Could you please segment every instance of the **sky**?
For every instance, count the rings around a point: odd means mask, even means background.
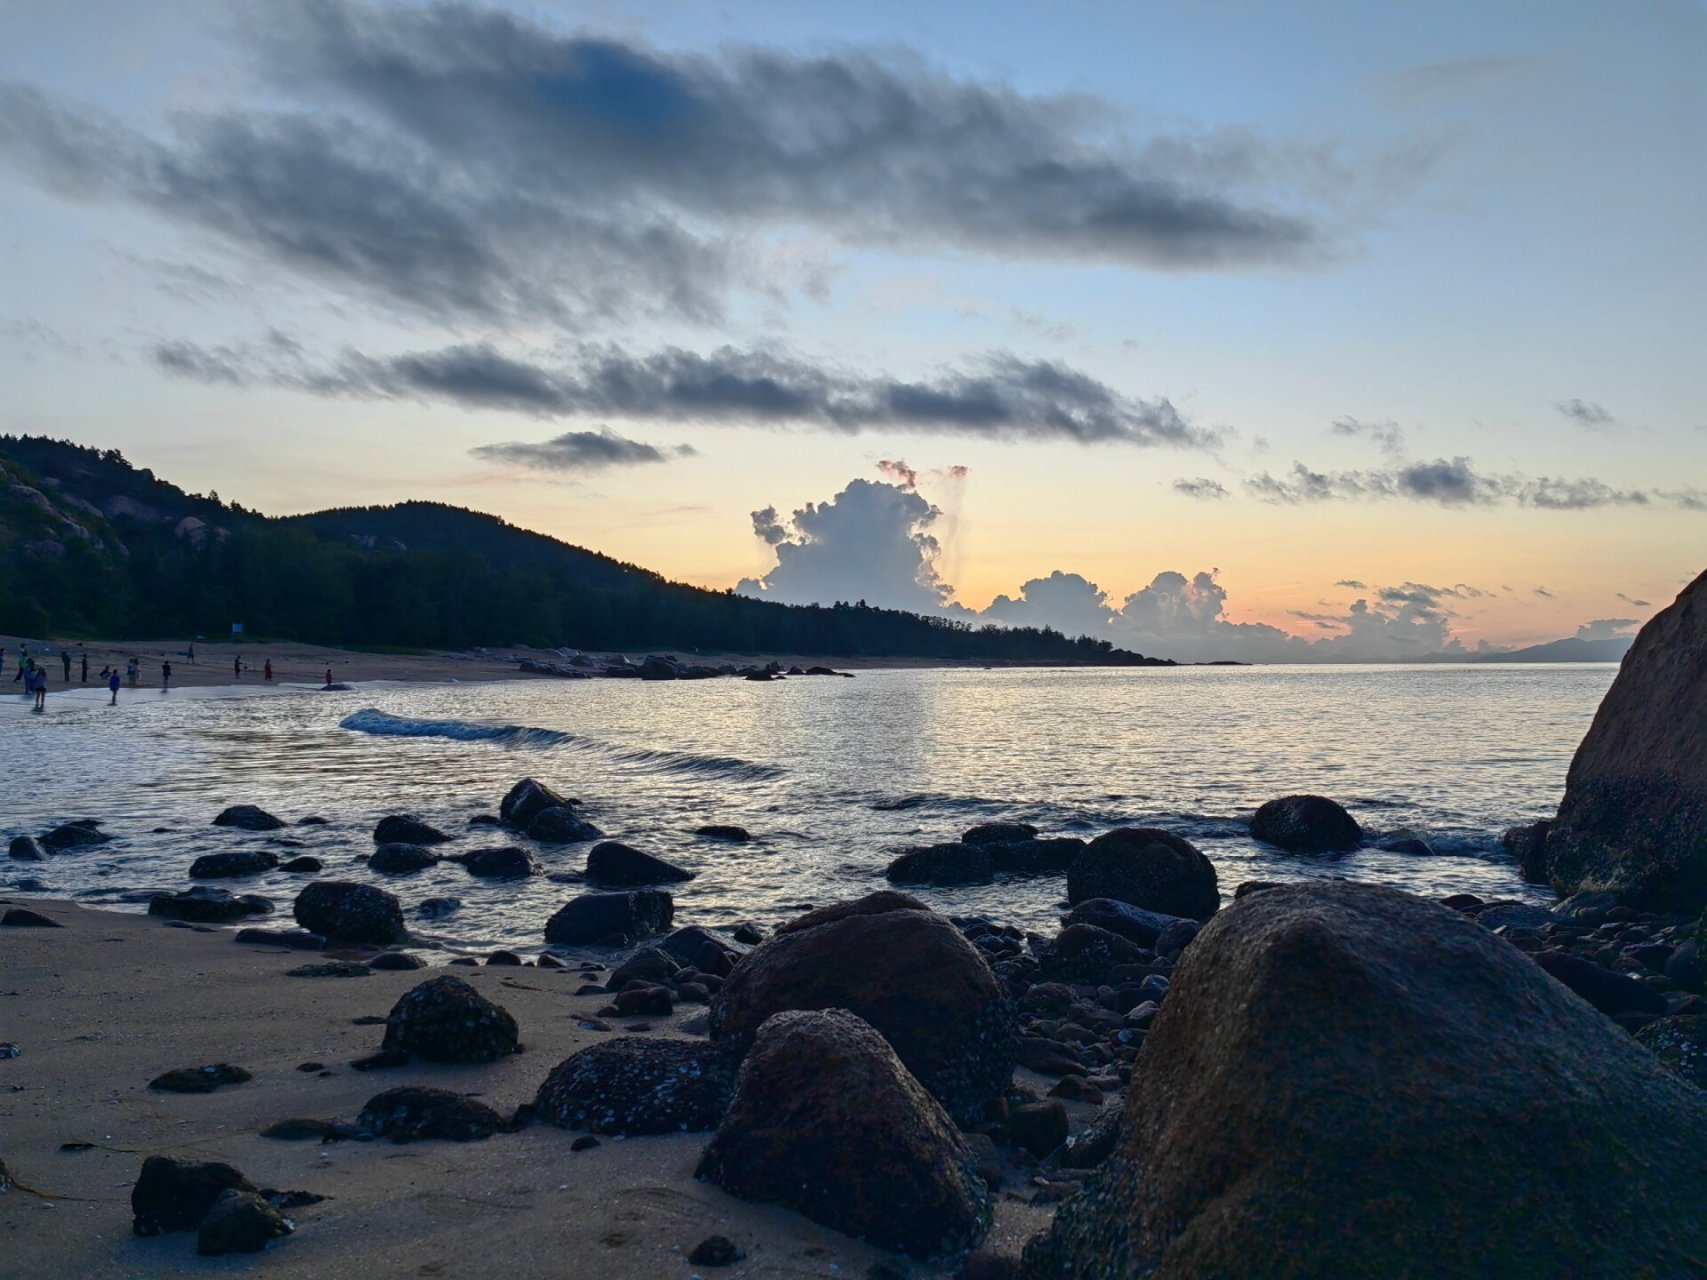
[[[792,602],[854,600],[1010,624],[1047,624],[1179,660],[1369,660],[1629,634],[1702,570],[1707,546],[1707,237],[1707,9],[1698,3],[1030,3],[359,3],[354,0],[0,0],[0,427],[116,449],[174,482],[273,514],[423,498],[461,504],[699,585]]]

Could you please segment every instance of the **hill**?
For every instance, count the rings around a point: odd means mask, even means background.
[[[0,635],[96,637],[226,635],[237,622],[250,634],[322,644],[460,649],[483,644],[594,649],[698,649],[742,653],[1171,666],[1087,637],[1069,638],[1051,629],[984,627],[854,603],[796,607],[694,587],[476,512],[428,501],[328,511],[275,519],[208,495],[191,494],[129,463],[121,454],[39,437],[0,436]]]

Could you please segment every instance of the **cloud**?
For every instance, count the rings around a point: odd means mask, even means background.
[[[1361,591],[1366,591],[1370,590],[1369,585],[1357,579],[1343,579],[1338,581],[1333,585],[1340,587]]]
[[[1051,627],[1069,636],[1089,635],[1104,638],[1108,632],[1113,609],[1104,590],[1081,575],[1055,570],[1048,577],[1031,579],[1022,585],[1018,599],[1001,594],[982,612],[983,619],[1008,626]]]
[[[1450,507],[1516,506],[1553,510],[1582,510],[1610,507],[1671,505],[1687,509],[1707,509],[1707,496],[1693,490],[1621,490],[1594,478],[1527,477],[1519,474],[1489,474],[1478,471],[1469,457],[1408,463],[1394,468],[1321,472],[1295,461],[1291,471],[1278,476],[1264,471],[1244,481],[1246,492],[1262,501],[1280,505],[1304,505],[1334,501],[1398,499]]]
[[[1539,597],[1549,599],[1554,598],[1554,593],[1542,586],[1537,586],[1532,589],[1533,594]]]
[[[548,417],[582,415],[657,421],[809,426],[850,434],[873,429],[934,432],[983,438],[1208,447],[1217,436],[1187,423],[1168,400],[1132,398],[1066,365],[996,352],[973,358],[968,367],[917,380],[849,372],[782,353],[725,346],[704,354],[672,347],[637,355],[611,346],[585,345],[553,366],[511,357],[484,342],[379,358],[354,351],[317,365],[295,354],[244,348],[205,348],[179,341],[158,344],[151,353],[156,364],[169,373],[215,383],[276,385],[327,396],[442,401],[468,408],[500,409]]]
[[[1398,424],[1389,419],[1376,422],[1366,422],[1349,416],[1336,419],[1331,426],[1332,432],[1338,436],[1365,438],[1376,444],[1384,453],[1396,458],[1403,455],[1405,446],[1405,432]]]
[[[650,444],[629,439],[606,430],[570,432],[541,443],[509,442],[477,446],[469,451],[473,456],[489,461],[512,464],[538,470],[589,472],[615,467],[662,463],[673,457],[694,455],[693,447],[684,444],[663,449]]]
[[[1621,600],[1635,608],[1650,608],[1652,603],[1647,600],[1633,598],[1622,592],[1615,593],[1617,599]]]
[[[878,470],[899,486],[906,489],[918,489],[918,474],[916,470],[907,466],[904,461],[883,459],[878,462]]]
[[[1597,403],[1576,398],[1555,402],[1554,406],[1556,410],[1566,417],[1589,429],[1597,429],[1610,426],[1619,425],[1618,420],[1605,408]]]
[[[1626,637],[1639,625],[1639,619],[1616,618],[1595,620],[1579,625],[1576,634],[1576,639],[1586,641],[1598,641]]]
[[[1174,480],[1171,486],[1174,491],[1187,497],[1202,500],[1219,500],[1230,496],[1225,486],[1216,480],[1204,477],[1182,478]]]
[[[1538,64],[1534,57],[1508,55],[1475,57],[1422,65],[1391,74],[1386,80],[1392,95],[1402,105],[1420,105],[1509,81],[1529,71]]]

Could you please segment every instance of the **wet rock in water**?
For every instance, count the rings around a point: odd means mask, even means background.
[[[40,839],[40,844],[50,852],[61,852],[72,849],[99,845],[111,841],[113,837],[101,831],[99,821],[84,819],[62,824],[45,833]]]
[[[1026,1275],[1036,1278],[1258,1276],[1627,1275],[1636,1257],[1646,1275],[1686,1275],[1706,1251],[1707,1105],[1627,1035],[1548,978],[1522,953],[1454,911],[1368,884],[1311,883],[1281,886],[1241,899],[1208,925],[1174,971],[1173,989],[1134,1064],[1117,1148],[1088,1189],[1063,1204],[1050,1231],[1027,1246]]]
[[[222,1192],[203,1219],[198,1234],[197,1251],[200,1256],[219,1256],[231,1253],[250,1253],[263,1251],[270,1242],[294,1231],[294,1225],[262,1197],[251,1191],[231,1189]]]
[[[45,915],[26,908],[10,908],[0,915],[0,927],[63,928],[59,922]]]
[[[1436,851],[1426,840],[1416,836],[1397,836],[1381,840],[1375,847],[1382,851],[1417,856],[1433,856]]]
[[[1362,831],[1359,825],[1343,807],[1331,799],[1316,795],[1303,794],[1287,796],[1266,802],[1257,811],[1251,826],[1251,834],[1255,838],[1290,852],[1307,853],[1355,850],[1362,843]]]
[[[522,878],[543,874],[543,867],[529,852],[517,846],[505,846],[473,851],[459,859],[467,872],[472,875],[485,878]]]
[[[682,957],[661,947],[642,948],[611,972],[606,985],[611,991],[620,991],[631,982],[659,983],[669,981],[682,967],[683,963],[691,963],[691,957]],[[673,934],[666,942],[673,940],[677,935]],[[678,934],[687,932],[679,929]]]
[[[379,874],[394,875],[414,873],[435,865],[440,861],[439,856],[416,844],[402,843],[386,843],[378,846],[368,860],[369,869]]]
[[[1038,835],[1038,828],[1027,823],[987,823],[974,826],[962,834],[961,841],[967,844],[1007,844],[1035,840]]]
[[[1129,903],[1106,898],[1090,898],[1076,904],[1062,922],[1067,926],[1085,924],[1117,934],[1142,947],[1153,948],[1166,928],[1184,918],[1143,909]]]
[[[705,973],[726,976],[744,952],[744,948],[736,946],[712,931],[698,926],[688,926],[675,931],[657,945],[656,949],[679,965],[693,968]],[[616,981],[613,973],[612,984],[621,987]]]
[[[695,834],[701,837],[736,843],[750,842],[753,838],[746,828],[737,825],[715,824],[707,824],[696,829]]]
[[[283,828],[288,824],[256,805],[235,805],[222,810],[213,820],[213,825],[251,831],[269,831]]]
[[[520,829],[526,829],[542,811],[552,808],[569,807],[573,802],[545,784],[531,778],[525,778],[513,785],[501,802],[499,818],[503,824]]]
[[[432,920],[441,919],[452,914],[462,906],[461,900],[451,897],[437,897],[424,900],[415,907],[416,914],[425,919]]]
[[[1108,898],[1167,915],[1207,921],[1219,908],[1218,882],[1213,864],[1190,842],[1170,832],[1148,828],[1119,828],[1094,839],[1068,869],[1068,902],[1075,905],[1093,898]]]
[[[276,868],[280,864],[277,855],[263,850],[240,850],[203,855],[195,859],[188,871],[191,879],[229,878],[256,875]]]
[[[1696,1014],[1662,1017],[1636,1031],[1635,1039],[1649,1050],[1668,1069],[1683,1080],[1701,1089],[1707,1090],[1707,1015]]]
[[[728,1056],[703,1043],[629,1036],[597,1043],[570,1056],[552,1070],[533,1101],[538,1117],[557,1127],[628,1136],[684,1131],[704,1131],[716,1128],[725,1113],[734,1087],[735,1066]]]
[[[258,895],[248,894],[234,896],[227,890],[197,887],[179,893],[160,895],[150,901],[147,914],[173,920],[200,923],[218,923],[234,921],[249,915],[270,913],[273,909],[272,901]]]
[[[1025,1103],[1013,1108],[1008,1117],[1006,1129],[1010,1144],[1027,1150],[1040,1159],[1059,1148],[1067,1139],[1069,1126],[1065,1107],[1061,1101],[1052,1098],[1044,1101]]]
[[[885,870],[885,877],[892,883],[929,885],[987,884],[994,878],[989,849],[977,844],[943,843],[905,849],[889,863]]]
[[[131,1194],[134,1234],[145,1237],[197,1228],[224,1191],[235,1190],[252,1193],[257,1190],[235,1167],[219,1162],[181,1162],[170,1157],[154,1155],[146,1158]]]
[[[526,828],[526,835],[541,843],[576,843],[599,839],[604,833],[592,823],[576,816],[570,808],[561,806],[541,809]]]
[[[624,887],[688,881],[694,875],[666,861],[617,841],[604,841],[594,846],[588,853],[585,873],[588,880],[597,885],[609,887]]]
[[[328,1141],[338,1137],[339,1126],[329,1121],[307,1118],[291,1118],[273,1124],[261,1130],[259,1136],[270,1140],[289,1141]]]
[[[1663,995],[1645,984],[1608,970],[1581,958],[1562,951],[1546,951],[1533,956],[1534,962],[1543,970],[1604,1014],[1632,1012],[1665,1014],[1667,1006]]]
[[[673,918],[673,899],[666,891],[642,889],[623,892],[586,894],[571,900],[558,910],[547,922],[544,935],[546,942],[559,945],[587,945],[594,944],[625,945],[668,928]]]
[[[311,815],[298,819],[295,825],[300,826],[315,826],[330,825],[329,820],[321,816],[315,815]]]
[[[387,1016],[382,1049],[403,1051],[439,1063],[474,1063],[495,1061],[518,1050],[518,1028],[515,1020],[506,1010],[488,1000],[466,982],[449,974],[426,980],[402,996]]]
[[[1520,874],[1526,882],[1541,885],[1550,884],[1546,855],[1547,837],[1552,825],[1550,819],[1508,829],[1502,834],[1502,847],[1516,859]]]
[[[315,873],[323,870],[323,864],[320,859],[312,856],[301,856],[281,864],[278,870],[294,873]]]
[[[354,978],[370,976],[372,970],[364,963],[353,961],[334,960],[325,962],[302,965],[286,971],[285,976],[300,978]]]
[[[398,844],[413,845],[427,845],[443,843],[451,840],[451,836],[412,814],[398,814],[385,816],[377,823],[373,833],[373,840],[376,845]]]
[[[978,1245],[989,1228],[991,1213],[988,1192],[976,1172],[976,1156],[940,1105],[909,1073],[881,1034],[846,1009],[780,1012],[762,1025],[742,1066],[729,1110],[699,1163],[697,1174],[739,1198],[783,1205],[823,1225],[923,1260],[947,1258]]]
[[[374,886],[342,881],[321,881],[306,886],[296,898],[293,909],[294,917],[304,928],[336,941],[366,943],[383,946],[406,942],[408,938],[399,901],[395,896]]]
[[[484,1139],[507,1128],[507,1122],[496,1111],[482,1103],[450,1091],[430,1087],[406,1086],[383,1092],[370,1099],[357,1117],[357,1125],[364,1130],[397,1143],[434,1139],[464,1142]]]
[[[253,1079],[252,1074],[245,1069],[221,1062],[196,1068],[182,1068],[167,1072],[150,1081],[148,1088],[159,1091],[181,1093],[211,1093],[221,1086],[243,1083]]]
[[[988,851],[993,870],[1000,873],[1033,876],[1064,874],[1068,871],[1074,859],[1087,847],[1085,841],[1075,838],[1049,838],[1000,843],[987,843],[980,846]]]
[[[1492,931],[1504,928],[1537,929],[1557,923],[1557,918],[1545,908],[1533,904],[1514,901],[1498,901],[1484,904],[1470,912],[1481,926]]]
[[[1547,837],[1546,858],[1552,886],[1563,895],[1590,888],[1617,891],[1628,905],[1647,910],[1695,914],[1707,906],[1707,671],[1707,576],[1705,572],[1641,629],[1569,767],[1563,801]]]
[[[36,838],[26,835],[20,835],[10,840],[8,848],[9,858],[26,861],[44,861],[48,856]]]
[[[746,1253],[738,1248],[724,1235],[712,1235],[699,1244],[688,1254],[688,1261],[692,1266],[720,1267],[732,1265],[746,1258]]]
[[[754,924],[747,922],[741,922],[731,932],[731,938],[736,942],[748,945],[756,945],[763,941],[764,937],[763,932]]]
[[[910,1071],[958,1122],[975,1123],[1011,1079],[1015,1036],[1008,999],[983,956],[950,923],[907,895],[887,890],[850,902],[821,908],[791,921],[738,962],[711,1004],[712,1041],[744,1055],[764,1021],[785,1010],[846,1009],[878,1028]]]
[[[426,968],[426,962],[419,956],[410,953],[393,951],[383,953],[368,962],[368,968],[378,971],[408,971]]]
[[[323,937],[300,929],[274,930],[252,927],[246,927],[235,932],[234,941],[240,944],[264,945],[306,950],[322,950],[327,942]]]

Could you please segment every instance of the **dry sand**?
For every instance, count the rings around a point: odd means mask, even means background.
[[[864,1277],[878,1263],[918,1278],[936,1274],[774,1207],[745,1204],[692,1177],[707,1134],[603,1140],[597,1149],[571,1153],[573,1134],[543,1125],[473,1143],[313,1143],[262,1139],[257,1131],[286,1117],[353,1119],[369,1096],[402,1084],[423,1084],[477,1094],[504,1114],[532,1096],[550,1069],[569,1053],[610,1035],[577,1026],[607,998],[570,995],[583,980],[574,970],[503,967],[451,970],[516,1015],[527,1051],[497,1064],[354,1072],[347,1062],[378,1050],[382,1028],[352,1024],[357,1016],[383,1015],[423,972],[377,972],[361,978],[291,978],[284,972],[320,956],[234,943],[232,931],[174,928],[152,919],[32,899],[24,903],[67,927],[0,929],[0,1041],[18,1042],[22,1056],[0,1060],[0,1156],[20,1183],[63,1199],[41,1199],[20,1189],[0,1197],[0,1277],[144,1277],[237,1273],[330,1280],[423,1277],[518,1280],[575,1277]],[[193,1232],[139,1240],[130,1231],[129,1191],[146,1154],[228,1161],[258,1185],[319,1192],[327,1201],[292,1213],[299,1230],[263,1254],[198,1259]],[[205,1096],[152,1092],[146,1084],[162,1071],[219,1062],[245,1067],[255,1079]],[[1053,1212],[1002,1194],[988,1246],[1013,1253]],[[689,1267],[685,1254],[713,1232],[727,1235],[749,1253],[736,1267],[714,1271]],[[672,1036],[688,1005],[649,1034]],[[329,1076],[297,1070],[310,1060],[326,1064]],[[71,1141],[98,1144],[91,1150],[62,1152]]]

